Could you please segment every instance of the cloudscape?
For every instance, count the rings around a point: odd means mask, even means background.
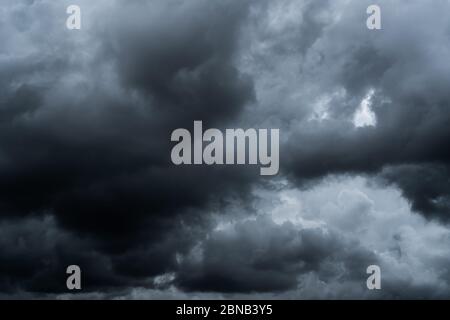
[[[375,1],[339,0],[160,0],[138,1],[112,0],[1,0],[0,13],[0,298],[99,299],[339,299],[450,298],[450,25],[448,0]],[[198,121],[216,137],[230,129],[254,129],[259,152],[252,165],[251,145],[239,150],[250,156],[232,164],[175,164],[170,157],[176,142],[170,135],[180,127],[192,133]],[[70,291],[66,286],[67,266],[78,265],[82,272],[82,290]],[[374,3],[381,9],[381,29],[367,28],[367,8]],[[81,28],[72,30],[66,26],[69,5],[77,5],[81,11]],[[371,264],[381,269],[381,289],[369,291],[366,282]],[[269,175],[259,174],[268,164],[260,149],[265,140],[278,168]]]

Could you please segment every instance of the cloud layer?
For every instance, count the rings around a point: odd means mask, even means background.
[[[365,27],[367,1],[288,0],[284,1],[166,1],[77,1],[82,9],[82,30],[73,32],[65,28],[67,1],[32,0],[6,1],[0,10],[0,238],[0,297],[117,298],[235,297],[254,298],[449,298],[450,153],[445,146],[449,137],[450,23],[443,13],[450,9],[445,0],[396,2],[378,1],[382,9],[382,30],[372,32]],[[170,133],[178,127],[191,128],[194,120],[202,120],[207,128],[280,128],[280,175],[263,180],[252,166],[178,167],[170,163]],[[78,263],[83,271],[83,292],[72,297],[65,288],[65,267]],[[383,271],[383,290],[370,293],[365,286],[367,265],[379,264]]]

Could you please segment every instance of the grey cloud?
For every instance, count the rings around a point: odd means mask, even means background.
[[[256,219],[237,223],[231,227],[226,229],[212,232],[204,242],[194,249],[182,264],[182,268],[177,281],[181,288],[201,291],[232,292],[268,292],[289,290],[297,287],[299,275],[314,272],[321,281],[330,281],[330,279],[340,277],[342,281],[348,277],[364,278],[363,267],[377,261],[373,254],[359,247],[358,243],[348,243],[338,235],[319,228],[315,229],[301,229],[288,222],[278,225],[265,216]],[[344,272],[338,268],[343,263]]]
[[[398,2],[380,1],[384,29],[373,33],[365,28],[367,1],[183,1],[79,1],[83,11],[83,29],[74,33],[64,29],[66,1],[5,1],[0,12],[0,140],[0,291],[3,296],[54,296],[64,291],[64,266],[77,260],[86,267],[87,296],[108,298],[145,296],[284,297],[448,297],[447,233],[449,206],[448,104],[449,66],[447,56],[449,41],[448,1],[433,1],[433,5],[419,1]],[[269,187],[274,181],[260,180],[256,171],[248,167],[176,167],[170,164],[170,132],[179,127],[191,128],[193,120],[203,120],[208,127],[236,127],[281,128],[281,178],[288,180],[280,186]],[[363,184],[355,187],[359,192],[323,188],[335,174],[349,178],[361,174],[385,192],[382,199],[365,197]],[[375,260],[388,268],[385,293],[373,296],[364,291],[364,266]],[[377,119],[377,125],[355,128],[352,117],[370,90],[374,90],[370,107]],[[249,220],[257,213],[267,217],[271,208],[283,216],[301,216],[315,227],[289,221],[277,222],[282,216]],[[253,195],[254,189],[268,187],[271,205]],[[215,230],[216,223],[237,219],[232,229]],[[153,281],[157,276],[174,274],[161,289]],[[430,246],[438,246],[442,256],[425,254]],[[388,205],[391,200],[406,209],[410,203],[413,212]],[[289,195],[293,187],[297,192],[286,205],[283,198]],[[403,267],[412,265],[417,277]],[[414,214],[419,211],[429,222]],[[330,201],[338,192],[340,200]],[[423,273],[425,267],[432,271],[430,275]]]

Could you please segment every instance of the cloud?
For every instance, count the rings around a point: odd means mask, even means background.
[[[298,285],[297,278],[301,275],[311,272],[317,275],[323,281],[330,281],[333,277],[341,276],[337,259],[341,259],[347,263],[355,259],[354,265],[368,263],[373,259],[371,253],[354,247],[353,252],[341,252],[353,244],[344,242],[338,235],[319,228],[310,228],[302,229],[288,222],[278,225],[266,217],[259,217],[252,221],[238,222],[228,229],[213,232],[199,248],[195,247],[192,252],[183,263],[183,270],[178,279],[179,285],[183,288],[191,290],[225,292],[275,292],[288,290],[294,288]],[[357,270],[347,270],[353,276]],[[348,264],[349,269],[353,268]]]
[[[447,1],[435,1],[432,6],[419,1],[397,2],[382,1],[382,31],[370,31],[365,28],[367,2],[291,0],[280,2],[250,0],[217,2],[203,0],[135,2],[115,1],[79,1],[83,15],[82,29],[75,32],[65,29],[65,1],[5,1],[0,12],[0,257],[0,297],[73,297],[64,294],[65,266],[79,262],[85,275],[86,298],[182,297],[254,297],[337,298],[448,297],[448,274],[449,153],[447,149],[449,114],[448,19],[441,13],[449,10]],[[194,120],[201,120],[210,128],[280,128],[280,177],[271,180],[259,178],[258,170],[247,166],[177,167],[170,163],[170,133],[179,127],[191,128]],[[379,262],[383,271],[383,293],[368,293],[364,286],[366,265]],[[362,105],[367,107],[355,123]]]
[[[2,253],[0,257],[1,264],[0,275],[1,293],[17,294],[21,293],[25,295],[29,292],[44,294],[65,291],[66,267],[72,264],[83,265],[88,286],[96,287],[104,285],[118,284],[120,280],[114,278],[109,271],[108,258],[89,248],[89,242],[79,238],[58,228],[53,218],[48,215],[41,218],[28,218],[24,220],[4,222],[0,224],[1,235],[0,240],[0,246]]]
[[[254,110],[258,123],[282,127],[282,171],[301,184],[334,173],[358,173],[379,174],[387,167],[391,172],[398,168],[400,177],[403,165],[413,165],[432,172],[434,166],[448,168],[449,154],[444,146],[449,137],[447,108],[448,102],[449,65],[445,53],[449,50],[448,41],[449,22],[439,13],[448,9],[448,2],[436,1],[433,7],[419,2],[395,3],[381,0],[383,30],[371,31],[365,28],[365,10],[370,3],[366,1],[350,4],[344,1],[328,2],[291,1],[286,7],[295,7],[294,13],[277,15],[278,4],[269,5],[267,18],[263,13],[259,16],[261,23],[250,29],[251,40],[246,48],[250,53],[241,60],[241,67],[253,74],[258,103]],[[370,95],[369,126],[354,126],[354,116]],[[432,216],[447,220],[448,206],[442,202],[442,206],[433,212],[422,206],[413,207],[427,216]],[[308,31],[304,42],[286,38],[285,34],[296,35],[305,34],[293,32],[305,26]],[[405,195],[414,203],[420,202],[416,194],[405,191]],[[401,181],[390,181],[402,187]],[[292,15],[298,16],[295,22]],[[420,22],[412,24],[412,20]]]
[[[342,176],[328,178],[317,186],[301,191],[295,188],[285,187],[279,189],[265,188],[255,190],[254,215],[243,215],[239,218],[222,216],[222,222],[182,260],[177,283],[195,292],[210,290],[216,292],[228,292],[233,297],[239,297],[251,293],[258,297],[273,298],[378,298],[443,298],[448,296],[450,288],[447,263],[450,228],[435,222],[430,222],[413,212],[399,189],[375,184],[369,179],[362,177],[352,178]],[[377,292],[367,290],[365,283],[367,278],[366,269],[371,264],[380,265],[382,272],[382,290]]]
[[[251,82],[233,66],[232,55],[240,22],[245,18],[248,5],[242,2],[212,5],[203,1],[192,2],[180,7],[160,1],[150,4],[95,6],[87,14],[89,33],[83,30],[71,43],[71,33],[57,27],[43,45],[34,43],[34,31],[22,35],[23,30],[11,30],[12,34],[20,33],[26,46],[33,49],[23,51],[24,58],[12,58],[17,48],[10,45],[5,64],[8,72],[1,77],[9,84],[2,95],[2,125],[0,205],[6,215],[27,215],[41,211],[51,211],[64,227],[111,240],[119,233],[123,235],[122,242],[134,242],[141,226],[152,224],[158,230],[158,220],[180,214],[185,208],[205,206],[212,194],[217,197],[244,189],[257,176],[242,169],[219,168],[215,169],[196,168],[180,169],[170,163],[170,132],[179,126],[187,126],[201,116],[212,123],[224,122],[236,116],[253,97]],[[63,7],[43,1],[20,5],[20,10],[35,18],[44,8],[53,13]],[[198,7],[208,5],[210,13],[204,20]],[[35,27],[42,32],[53,26],[43,23]],[[148,14],[159,12],[162,16],[156,20],[148,19]],[[109,20],[108,14],[134,18]],[[103,44],[91,46],[98,37],[104,37]],[[206,176],[199,185],[198,175]],[[174,19],[180,24],[167,23]],[[38,55],[38,62],[30,62]],[[151,35],[141,30],[151,30]],[[94,24],[91,19],[99,17]]]

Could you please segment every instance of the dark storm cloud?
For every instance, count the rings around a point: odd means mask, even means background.
[[[450,175],[448,166],[436,164],[426,164],[422,165],[405,165],[385,168],[380,175],[381,179],[388,183],[393,183],[401,188],[406,198],[411,199],[413,210],[424,213],[426,217],[435,218],[441,218],[447,222],[450,218]]]
[[[178,1],[80,1],[83,12],[83,30],[71,32],[64,28],[66,1],[6,1],[0,15],[0,262],[0,294],[27,296],[28,292],[55,293],[64,291],[66,265],[79,263],[84,273],[85,290],[109,297],[135,286],[153,290],[172,286],[190,292],[263,293],[301,291],[301,296],[325,297],[327,289],[307,294],[325,283],[342,296],[362,296],[366,265],[384,261],[371,244],[361,245],[347,233],[373,211],[372,202],[361,195],[348,217],[340,206],[314,211],[316,215],[328,210],[341,219],[329,219],[330,228],[303,228],[288,222],[280,224],[265,218],[236,222],[232,228],[217,229],[212,212],[227,216],[225,207],[236,200],[240,204],[238,217],[243,220],[260,210],[270,211],[265,206],[251,207],[252,188],[259,183],[257,171],[247,167],[174,167],[170,161],[170,133],[181,126],[191,130],[193,120],[203,120],[206,127],[275,127],[281,129],[281,170],[297,187],[308,188],[310,181],[320,181],[330,174],[367,174],[376,176],[383,187],[398,186],[417,212],[446,221],[449,213],[449,151],[445,146],[449,136],[449,20],[435,13],[450,10],[446,1],[435,1],[434,6],[415,1],[394,3],[382,0],[383,30],[370,33],[365,27],[367,1],[218,1],[200,0]],[[370,108],[376,116],[376,126],[354,127],[353,114],[372,89]],[[418,255],[436,279],[443,280],[440,296],[448,296],[445,268],[446,259]],[[401,277],[392,270],[384,297],[402,297],[401,287],[409,282]],[[430,296],[436,281],[412,284],[408,297]],[[388,233],[399,266],[404,264],[401,244],[403,237]],[[162,275],[168,279],[160,286],[154,278]],[[404,232],[409,243],[415,243],[417,238]],[[423,221],[415,226],[423,231]]]
[[[298,276],[312,272],[322,281],[329,282],[334,278],[339,278],[343,281],[354,278],[359,280],[363,284],[365,266],[378,261],[372,252],[359,248],[358,242],[352,243],[332,232],[328,232],[319,228],[302,230],[288,222],[278,225],[266,217],[259,217],[255,220],[240,222],[230,228],[223,230],[214,231],[199,247],[195,248],[183,263],[177,280],[181,288],[202,291],[233,292],[274,292],[295,289],[298,285]]]
[[[287,172],[292,172],[301,180],[321,177],[330,173],[379,173],[386,165],[390,168],[389,180],[405,190],[404,194],[412,201],[414,208],[425,214],[433,214],[447,221],[449,209],[447,198],[448,166],[450,162],[450,153],[445,146],[450,136],[448,123],[450,118],[449,105],[450,65],[445,53],[449,49],[448,40],[449,20],[436,13],[448,10],[448,2],[436,1],[436,6],[422,6],[417,3],[404,4],[380,3],[383,9],[383,30],[374,33],[364,28],[354,28],[355,24],[364,22],[364,17],[357,13],[364,12],[367,3],[363,2],[341,11],[342,16],[340,22],[327,29],[308,50],[302,66],[306,72],[311,72],[312,79],[330,99],[326,118],[322,121],[311,121],[298,118],[298,126],[292,130],[292,136],[283,149]],[[360,103],[370,90],[374,92],[370,99],[372,110],[376,116],[376,125],[356,128],[352,122],[352,118]],[[406,182],[404,164],[415,164],[420,172],[416,174],[410,169],[411,180],[430,174],[427,178],[416,182],[427,192],[422,193],[411,190],[411,184]],[[394,9],[401,5],[407,11],[401,15]],[[332,92],[341,92],[336,97]],[[433,178],[442,175],[436,182]],[[411,19],[419,22],[411,24]],[[431,205],[436,200],[439,204]],[[437,175],[435,166],[439,167]]]
[[[253,97],[252,83],[233,66],[232,56],[240,23],[245,17],[248,10],[248,2],[237,1],[226,4],[213,4],[203,1],[190,2],[180,6],[175,3],[156,1],[148,4],[127,4],[122,7],[107,8],[107,13],[122,19],[106,21],[98,29],[106,28],[101,49],[91,51],[94,60],[83,61],[82,68],[93,74],[93,81],[84,75],[81,80],[72,80],[69,73],[60,83],[50,80],[44,71],[37,80],[28,74],[25,78],[22,64],[8,63],[7,83],[18,83],[3,94],[2,109],[4,122],[0,129],[2,135],[1,206],[5,214],[24,215],[41,210],[52,210],[64,226],[102,236],[115,238],[117,231],[132,243],[134,235],[138,238],[141,225],[154,226],[157,234],[158,219],[180,213],[184,208],[204,205],[211,196],[220,197],[231,189],[238,193],[257,175],[242,170],[193,168],[181,169],[170,164],[170,132],[182,125],[190,129],[193,120],[202,119],[209,123],[218,124],[235,117]],[[119,83],[125,88],[111,88],[110,83],[97,83],[96,72],[103,72],[103,67],[118,70]],[[77,66],[79,53],[69,51],[73,45],[59,44],[57,36],[51,46],[63,55],[67,53]],[[52,67],[47,62],[64,58],[57,53],[55,58],[45,51],[41,65]],[[68,63],[54,72],[60,75],[73,67]],[[44,88],[28,87],[28,82],[44,83]],[[159,15],[157,20],[147,18],[156,10]],[[106,53],[103,63],[94,55]],[[203,6],[209,13],[204,15]],[[198,176],[204,177],[199,184]]]
[[[80,237],[75,233],[68,232],[60,228],[52,216],[46,215],[41,217],[30,217],[19,220],[4,221],[0,223],[0,248],[2,253],[0,257],[0,291],[4,294],[13,294],[29,292],[46,295],[66,292],[66,268],[73,263],[81,267],[83,279],[83,290],[88,291],[102,290],[104,292],[119,291],[129,286],[141,286],[154,287],[153,277],[175,267],[175,252],[183,252],[183,246],[188,246],[190,235],[176,228],[171,228],[172,233],[167,232],[155,242],[146,240],[142,244],[122,254],[105,254],[96,243],[97,239],[90,237]]]
[[[93,251],[112,254],[105,257],[117,276],[109,268],[100,271],[111,275],[110,285],[129,283],[131,277],[143,278],[163,273],[173,268],[175,255],[190,244],[189,234],[181,234],[177,228],[181,223],[203,225],[196,208],[205,208],[211,199],[222,200],[227,194],[245,197],[247,185],[257,177],[257,171],[240,168],[178,168],[170,163],[170,133],[181,125],[190,129],[193,120],[205,120],[207,124],[224,125],[239,114],[254,97],[251,80],[234,67],[233,54],[241,22],[247,14],[250,1],[237,1],[213,4],[208,1],[194,1],[181,5],[177,2],[155,1],[154,2],[104,6],[105,12],[95,11],[100,18],[97,25],[90,20],[88,9],[86,16],[92,27],[89,34],[69,34],[62,25],[52,30],[53,23],[39,20],[32,31],[13,23],[8,26],[18,40],[5,49],[2,59],[0,110],[1,117],[0,130],[0,206],[2,219],[11,219],[45,212],[54,216],[58,224],[75,235],[65,242],[74,243],[66,250],[77,252],[85,250],[76,237],[82,237]],[[29,277],[43,270],[43,281],[21,283],[24,290],[43,291],[54,289],[53,283],[65,284],[57,279],[45,285],[45,279],[55,273],[65,276],[60,267],[77,258],[58,259],[57,251],[37,251],[28,259],[25,252],[18,251],[14,264],[24,264],[28,269],[21,276]],[[60,4],[55,7],[47,1],[11,4],[11,12],[22,11],[32,20],[47,9],[48,21],[52,21],[52,12],[66,8]],[[96,258],[86,256],[80,263],[90,270]],[[91,37],[101,38],[100,46],[84,47]],[[54,266],[43,265],[34,261],[47,258],[55,259]],[[50,31],[44,43],[34,43],[34,37]],[[172,233],[178,233],[181,238],[176,241],[168,239]],[[39,241],[37,234],[29,233],[30,241]],[[12,280],[4,269],[5,283]],[[156,10],[159,19],[148,19]],[[90,280],[93,286],[102,284]],[[101,278],[95,274],[88,279]],[[106,19],[110,15],[119,19]],[[3,34],[9,41],[11,36]]]
[[[104,49],[112,56],[118,66],[120,77],[127,88],[137,89],[150,97],[157,110],[168,117],[173,124],[191,125],[192,121],[200,119],[214,125],[233,118],[253,96],[251,79],[240,73],[233,64],[240,27],[247,16],[251,0],[230,2],[192,1],[182,3],[161,1],[155,1],[143,6],[125,5],[117,16],[124,22],[114,27],[109,35],[112,43]],[[153,13],[156,7],[157,14]]]
[[[53,219],[48,216],[41,218],[31,218],[19,221],[4,222],[0,223],[0,246],[2,254],[0,256],[0,285],[2,293],[11,293],[32,291],[41,293],[62,292],[65,288],[65,274],[67,266],[76,263],[85,266],[86,272],[85,276],[90,279],[88,283],[94,287],[105,285],[119,284],[119,279],[115,279],[108,270],[108,258],[89,249],[89,243],[76,238],[58,229]]]

